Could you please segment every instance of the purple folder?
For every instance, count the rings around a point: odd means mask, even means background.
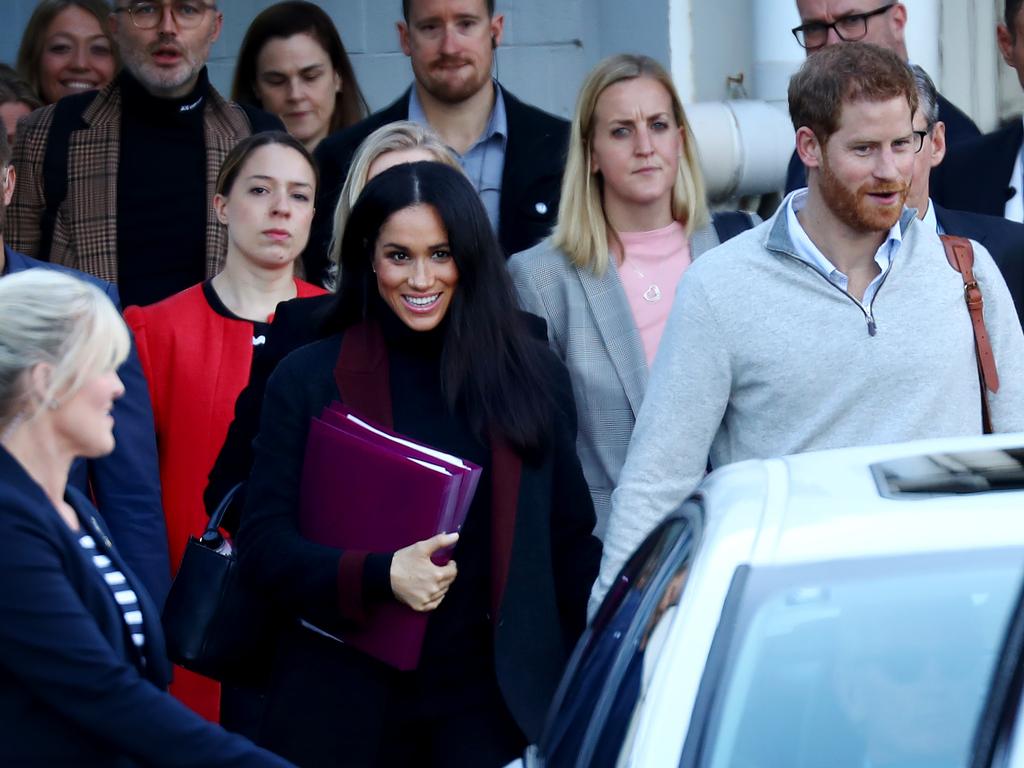
[[[458,487],[456,504],[451,507],[450,514],[437,529],[436,533],[460,531],[475,493],[480,478],[481,468],[473,463],[415,442],[354,413],[338,401],[334,401],[321,412],[321,419],[339,428],[357,435],[370,442],[390,450],[396,450],[410,458],[441,465],[457,477]],[[432,558],[436,565],[445,565],[451,558],[454,546],[437,551]]]
[[[464,521],[481,468],[413,442],[352,415],[339,404],[333,404],[311,421],[302,476],[299,518],[300,532],[308,539],[327,546],[376,552],[392,552],[441,532],[458,530]],[[393,600],[376,605],[365,622],[342,633],[340,640],[400,670],[410,670],[417,666],[429,614],[417,612]]]

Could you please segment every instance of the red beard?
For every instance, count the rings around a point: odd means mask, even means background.
[[[820,189],[823,200],[830,211],[841,221],[852,229],[859,232],[886,232],[899,220],[909,189],[908,183],[893,183],[883,184],[868,182],[855,190],[851,190],[834,175],[825,155],[821,168]],[[881,206],[868,200],[868,194],[892,194],[897,194],[897,201],[890,205]]]

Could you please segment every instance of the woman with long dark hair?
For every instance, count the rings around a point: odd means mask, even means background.
[[[594,511],[575,451],[575,410],[566,370],[550,351],[535,319],[518,312],[502,255],[477,194],[462,174],[441,164],[420,162],[393,167],[369,182],[349,216],[341,248],[341,281],[335,335],[301,348],[282,361],[269,381],[238,543],[243,574],[285,608],[288,626],[277,660],[261,734],[262,743],[304,765],[504,765],[538,734],[566,658],[585,624],[585,605],[601,548],[592,534]],[[484,471],[449,565],[434,566],[429,555],[453,540],[443,535],[390,553],[365,553],[322,546],[300,536],[297,520],[302,460],[310,420],[335,399],[406,436],[480,465]],[[399,672],[310,627],[341,635],[381,603],[395,600],[430,614],[420,662],[412,672]]]
[[[287,0],[265,8],[250,24],[239,52],[232,89],[232,99],[237,102],[251,104],[279,116],[290,133],[301,141],[311,153],[325,136],[353,124],[367,115],[368,109],[339,33],[327,13],[315,4],[301,0]]]

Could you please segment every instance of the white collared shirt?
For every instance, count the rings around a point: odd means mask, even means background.
[[[1018,222],[1024,222],[1024,193],[1021,188],[1024,184],[1024,172],[1022,172],[1022,163],[1024,163],[1024,142],[1015,157],[1014,164],[1008,186],[1014,190],[1013,196],[1006,202],[1004,210],[1004,217],[1010,220]]]
[[[933,231],[941,235],[946,233],[937,220],[935,212],[935,207],[930,198],[927,198],[927,204],[928,206],[924,217],[920,219],[922,224],[926,230]]]
[[[804,188],[793,192],[785,202],[788,227],[796,256],[813,267],[839,288],[848,293],[849,278],[834,266],[810,239],[795,214],[805,206],[808,190]],[[902,234],[898,220],[890,230],[886,239],[876,252],[874,259],[880,270],[865,290],[863,300],[858,302],[864,308],[869,308],[876,293],[889,269],[902,242]]]

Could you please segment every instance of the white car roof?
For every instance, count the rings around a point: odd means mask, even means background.
[[[1024,433],[982,437],[958,438],[816,452],[777,459],[742,462],[719,469],[703,482],[698,492],[704,499],[705,515],[702,539],[660,658],[652,672],[653,679],[626,765],[653,768],[677,766],[705,662],[733,574],[740,565],[764,566],[891,555],[1024,545],[1024,491],[1001,491],[940,497],[890,499],[881,496],[869,466],[881,461],[939,453],[1024,448]]]
[[[707,552],[723,547],[737,555],[736,565],[744,561],[756,566],[968,549],[1024,544],[1024,490],[988,491],[984,493],[882,497],[870,466],[879,462],[940,453],[987,451],[1024,447],[1024,433],[980,437],[943,439],[815,452],[770,460],[741,462],[710,475],[701,488],[705,499],[706,528],[702,551]],[[750,548],[733,546],[738,538],[747,540]]]

